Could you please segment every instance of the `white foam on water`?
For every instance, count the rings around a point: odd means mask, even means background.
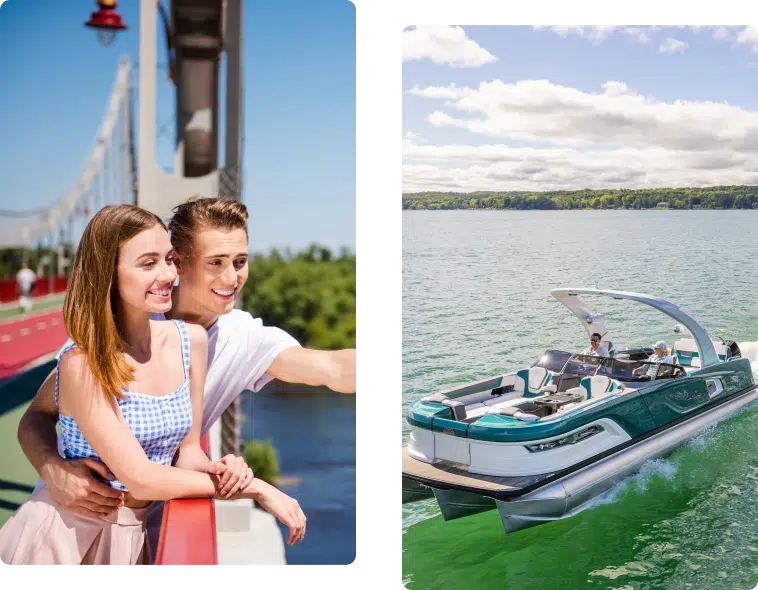
[[[432,518],[441,514],[437,503],[434,497],[411,504],[403,506],[403,511],[402,534],[404,535],[409,527],[413,525],[426,520]]]
[[[689,441],[686,444],[686,446],[696,451],[700,451],[704,450],[718,439],[718,435],[715,433],[718,422],[709,425],[702,431]],[[725,418],[731,417],[730,415]]]
[[[644,493],[651,478],[658,475],[670,481],[678,471],[680,465],[670,458],[663,458],[650,459],[642,465],[639,471],[614,485],[612,488],[590,501],[587,505],[587,509],[600,505],[617,502],[619,493],[626,489],[634,481],[637,491]],[[696,452],[701,452],[717,443],[724,432],[717,427],[720,423],[750,408],[752,404],[748,404],[708,425],[685,443],[683,448],[689,448]],[[758,352],[758,342],[755,342],[756,348]]]
[[[754,377],[758,378],[758,341],[749,341],[747,342],[738,342],[742,357],[749,360],[751,364],[751,367]]]
[[[657,458],[646,461],[641,467],[639,471],[619,482],[612,487],[589,502],[586,509],[590,509],[600,505],[615,503],[618,499],[618,495],[623,491],[627,489],[631,483],[635,483],[637,491],[641,492],[645,492],[650,479],[656,476],[660,476],[667,480],[671,480],[677,472],[679,468],[678,464],[671,460],[663,458]]]

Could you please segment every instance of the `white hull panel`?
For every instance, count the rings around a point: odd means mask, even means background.
[[[601,419],[559,436],[533,441],[514,443],[502,443],[474,440],[470,441],[470,472],[484,475],[505,476],[523,476],[557,472],[568,468],[575,464],[630,440],[629,434],[610,419]],[[578,443],[538,452],[530,452],[524,445],[551,442],[585,430],[594,425],[602,426],[603,431]]]
[[[615,447],[629,440],[629,436],[623,429],[610,419],[603,418],[566,433],[548,438],[524,442],[508,443],[491,442],[464,438],[453,435],[416,428],[412,429],[407,451],[415,458],[428,463],[434,463],[438,460],[449,461],[468,466],[471,473],[496,476],[526,476],[557,472],[569,468],[577,463]],[[554,441],[587,429],[593,425],[600,425],[603,431],[578,443],[538,452],[531,452],[524,446]]]

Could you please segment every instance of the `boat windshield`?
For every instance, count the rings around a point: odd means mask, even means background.
[[[607,359],[608,362],[603,364],[598,371],[597,374],[621,381],[635,381],[641,377],[633,373],[634,370],[642,367],[645,363],[640,360],[618,359]]]
[[[572,357],[573,353],[558,350],[548,349],[538,358],[532,366],[541,367],[546,369],[554,373],[560,373],[568,360]]]
[[[598,369],[604,362],[611,359],[605,357],[585,355],[581,355],[575,354],[571,358],[564,367],[563,372],[578,375],[595,375]]]
[[[648,381],[652,379],[674,378],[686,375],[686,371],[679,365],[663,363],[652,363],[656,370],[650,370],[651,364],[647,362],[647,358],[641,359],[617,358],[583,355],[558,350],[548,349],[535,362],[532,366],[542,367],[555,374],[588,376],[599,375],[606,376],[617,381],[634,382]]]
[[[616,380],[630,382],[647,381],[657,379],[675,378],[679,377],[686,376],[686,371],[682,366],[674,364],[664,363],[649,363],[642,360],[604,359],[606,360],[598,370],[597,375],[603,375]],[[635,369],[639,369],[635,375],[634,371]]]

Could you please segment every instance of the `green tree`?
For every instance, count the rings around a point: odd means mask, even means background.
[[[672,208],[688,209],[698,205],[705,209],[722,208],[732,208],[751,209],[758,200],[758,186],[716,186],[710,187],[605,190],[601,189],[586,189],[571,191],[547,191],[539,192],[507,191],[503,192],[481,191],[470,193],[453,193],[427,192],[402,194],[402,205],[404,209],[433,209],[489,208],[522,210],[527,209],[566,209],[631,207],[637,209],[654,207],[661,201],[669,202]]]
[[[269,256],[257,255],[249,263],[249,277],[242,294],[244,308],[256,317],[261,317],[265,324],[277,326],[288,332],[303,345],[324,349],[355,347],[356,337],[356,257],[344,249],[337,258],[329,249],[314,244],[306,250],[294,255],[287,253],[283,255],[274,249]]]

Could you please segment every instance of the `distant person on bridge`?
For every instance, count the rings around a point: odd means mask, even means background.
[[[209,350],[201,433],[205,434],[237,396],[245,390],[258,391],[273,378],[292,383],[326,386],[335,391],[352,394],[356,391],[355,349],[324,351],[301,347],[292,337],[278,327],[266,326],[248,313],[234,308],[235,298],[240,294],[248,276],[248,212],[242,203],[227,199],[204,198],[190,200],[177,207],[169,226],[176,255],[175,264],[181,285],[172,292],[173,307],[165,316],[153,314],[153,318],[179,319],[202,326],[208,332]],[[58,415],[54,399],[55,375],[53,371],[43,384],[19,424],[18,438],[24,452],[50,490],[50,494],[59,504],[79,514],[106,516],[120,498],[92,477],[92,464],[81,460],[63,460],[56,448],[56,426]],[[230,469],[221,477],[222,493],[236,493],[244,473],[244,466],[228,456],[221,459]],[[162,504],[155,502],[151,508],[149,527],[151,542],[155,548],[160,527]]]
[[[29,268],[26,262],[23,262],[21,267],[16,276],[16,280],[19,296],[19,303],[24,312],[27,313],[32,310],[32,294],[36,285],[37,276],[35,272]]]
[[[290,545],[304,538],[306,520],[296,501],[256,477],[240,457],[230,457],[223,461],[211,461],[200,447],[204,387],[207,369],[208,335],[202,327],[179,320],[157,321],[150,316],[170,312],[172,305],[171,290],[176,278],[175,254],[164,223],[154,214],[130,205],[106,206],[88,223],[78,247],[64,304],[64,319],[71,341],[59,352],[53,394],[61,431],[62,459],[89,466],[100,478],[90,480],[86,487],[103,500],[99,503],[84,500],[75,511],[61,505],[47,486],[40,486],[0,530],[0,559],[7,564],[139,564],[152,562],[147,533],[148,508],[151,501],[187,497],[252,498],[290,528]],[[237,470],[241,475],[230,490],[226,484]],[[108,515],[97,508],[107,502]]]

